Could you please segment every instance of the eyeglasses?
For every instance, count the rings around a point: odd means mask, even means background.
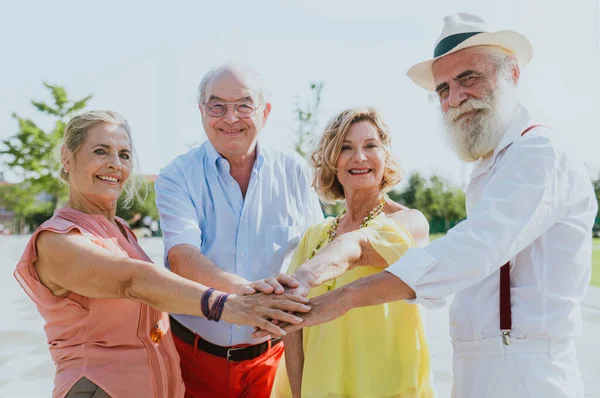
[[[209,102],[205,104],[206,113],[212,117],[222,117],[226,114],[228,110],[230,105],[231,105],[236,116],[240,118],[249,118],[253,117],[255,113],[259,106],[254,106],[250,104],[244,103],[215,102]]]

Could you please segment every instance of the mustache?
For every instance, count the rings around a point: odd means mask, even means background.
[[[446,122],[452,123],[455,122],[463,115],[470,112],[483,110],[484,111],[493,111],[492,102],[492,98],[484,100],[476,99],[470,99],[461,104],[459,107],[450,109],[446,112],[445,117]]]

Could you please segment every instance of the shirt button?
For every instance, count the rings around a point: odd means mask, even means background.
[[[244,253],[243,252],[239,254],[241,255],[239,256],[244,257]]]

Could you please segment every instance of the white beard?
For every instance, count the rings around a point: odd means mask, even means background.
[[[516,95],[516,88],[510,77],[499,74],[496,87],[492,94],[483,100],[475,99],[469,99],[457,108],[451,108],[444,115],[442,112],[443,122],[449,143],[455,153],[463,160],[467,162],[474,162],[492,153],[500,141],[514,116],[517,104]],[[473,115],[467,115],[460,119],[456,120],[461,114],[476,110]]]

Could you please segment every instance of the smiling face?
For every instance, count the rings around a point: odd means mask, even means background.
[[[64,168],[68,171],[68,182],[71,195],[85,198],[87,202],[92,203],[99,208],[111,208],[116,203],[131,172],[131,147],[129,137],[126,130],[122,127],[107,123],[99,123],[90,128],[86,133],[86,137],[75,153],[63,146],[62,160]]]
[[[271,107],[269,103],[261,104],[258,84],[255,78],[247,71],[230,68],[226,68],[213,75],[206,87],[203,102],[199,105],[202,115],[203,127],[210,142],[220,154],[226,158],[240,156],[247,156],[254,152],[259,134],[269,115]],[[227,110],[225,114],[219,117],[211,116],[206,108],[216,103],[220,106],[226,103]],[[255,114],[248,118],[242,118],[238,114],[243,115],[248,106],[255,108]],[[233,108],[238,107],[238,113]]]
[[[442,57],[433,64],[432,68],[444,122],[450,143],[453,149],[461,159],[471,162],[486,156],[493,151],[501,139],[507,126],[512,118],[517,104],[515,87],[519,77],[519,68],[512,58],[496,50],[496,55],[480,47],[471,47]]]
[[[349,128],[342,144],[341,151],[336,163],[337,174],[337,178],[344,189],[346,196],[349,191],[360,190],[380,189],[385,169],[386,159],[386,154],[378,129],[369,121],[361,121],[352,124]]]

